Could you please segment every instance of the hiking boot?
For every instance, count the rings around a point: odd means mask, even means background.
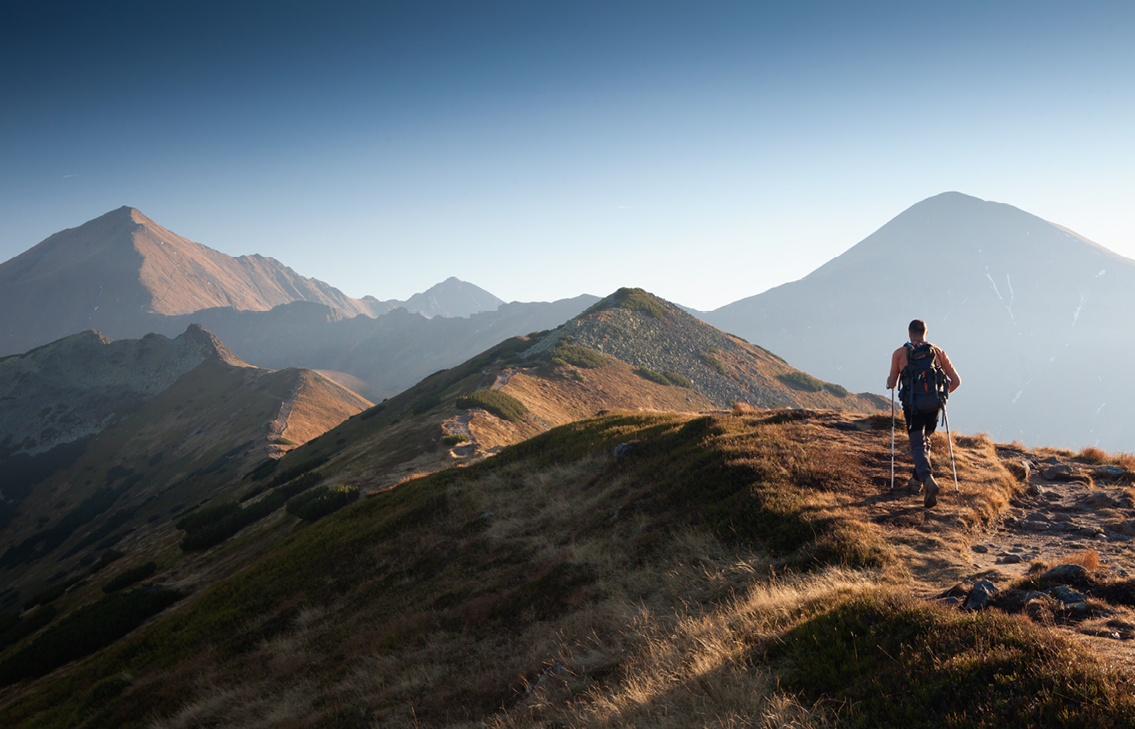
[[[924,508],[928,509],[934,507],[937,503],[937,495],[939,490],[939,486],[933,476],[929,474],[923,482],[925,487],[924,502]]]
[[[917,478],[912,476],[908,483],[908,489],[912,494],[916,494],[920,493],[923,487],[922,481]]]

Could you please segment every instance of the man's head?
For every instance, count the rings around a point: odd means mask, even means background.
[[[924,321],[920,319],[916,319],[911,321],[908,327],[908,332],[911,336],[912,339],[916,337],[919,338],[924,338],[926,333],[926,325]]]

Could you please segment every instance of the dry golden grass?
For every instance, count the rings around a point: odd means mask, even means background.
[[[210,593],[198,602],[205,618],[272,591],[271,605],[225,629],[206,633],[218,646],[196,646],[172,665],[137,670],[119,716],[146,716],[154,729],[197,726],[524,727],[825,727],[838,725],[836,710],[780,689],[780,667],[760,660],[763,649],[846,598],[892,590],[921,593],[969,570],[965,533],[1004,509],[1015,487],[986,435],[955,437],[953,447],[962,494],[943,484],[942,503],[931,513],[921,508],[921,499],[889,492],[890,434],[845,413],[759,412],[741,417],[613,413],[599,427],[565,431],[477,466],[410,480],[316,525],[298,530],[287,551],[225,584],[224,598]],[[738,539],[698,521],[678,522],[658,492],[682,485],[667,467],[647,468],[671,448],[688,453],[689,479],[702,467],[720,468],[721,476],[789,486],[764,498],[791,502],[784,515],[816,530],[814,555],[842,554],[877,567],[855,569],[815,559],[805,571],[785,571],[786,559],[760,538]],[[614,443],[650,444],[669,438],[668,446],[623,460],[612,452]],[[583,446],[581,456],[541,462],[545,448],[570,448],[574,432]],[[944,433],[932,443],[939,474],[950,468]],[[713,506],[706,490],[691,493],[679,513]],[[290,592],[274,593],[297,573],[307,576]],[[760,531],[740,519],[732,527]],[[697,460],[708,450],[716,461]]]
[[[759,409],[745,402],[735,402],[732,407],[731,413],[736,416],[752,415],[760,411]]]

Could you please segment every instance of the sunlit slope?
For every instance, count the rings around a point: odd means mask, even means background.
[[[948,543],[995,512],[1014,489],[988,441],[976,437],[959,442],[956,453],[967,498],[932,526],[878,516],[885,504],[888,422],[841,413],[781,410],[750,416],[618,412],[554,429],[473,465],[410,481],[304,527],[249,569],[188,600],[115,646],[29,686],[5,688],[0,718],[10,726],[245,726],[253,724],[457,727],[481,724],[494,727],[651,725],[684,726],[720,723],[823,725],[837,719],[864,726],[892,714],[914,727],[939,725],[965,712],[968,727],[1020,726],[1059,716],[1069,725],[1121,726],[1132,710],[1129,680],[1103,669],[1088,653],[1042,627],[994,613],[952,613],[909,597],[923,556],[936,546],[938,564],[966,570],[966,559]],[[870,689],[849,707],[837,698],[850,678],[866,688],[887,684],[904,688],[898,699]],[[994,680],[999,666],[1015,671],[1013,681]],[[907,642],[933,652],[903,652]]]

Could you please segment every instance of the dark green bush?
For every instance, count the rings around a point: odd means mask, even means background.
[[[110,549],[103,553],[97,562],[91,566],[89,573],[93,575],[116,560],[124,556],[124,553],[118,551],[113,549]]]
[[[700,355],[700,359],[709,367],[721,375],[725,375],[725,370],[721,361],[711,353],[717,351],[716,348],[711,348],[711,350]]]
[[[469,396],[457,398],[456,405],[457,409],[468,409],[481,408],[505,420],[512,422],[519,422],[528,411],[527,407],[514,397],[498,390],[482,390],[473,393]]]
[[[816,392],[821,392],[824,388],[823,382],[803,372],[797,371],[777,375],[777,379],[791,388],[799,391]]]
[[[13,615],[0,631],[0,651],[24,638],[33,634],[50,623],[59,612],[54,605],[45,605],[26,617],[22,617]]]
[[[149,591],[140,588],[127,592],[111,593],[94,603],[77,609],[0,664],[0,686],[5,686],[24,679],[42,676],[57,668],[106,646],[131,632],[143,622],[183,597],[183,593],[165,589]]]
[[[313,522],[350,504],[359,499],[359,490],[357,486],[349,486],[341,484],[335,487],[324,486],[312,489],[306,493],[291,498],[287,503],[287,512],[309,522]]]
[[[330,456],[325,454],[301,462],[282,471],[266,483],[256,486],[241,496],[240,501],[243,503],[268,490],[289,482],[319,467],[329,460]]]
[[[831,383],[824,383],[823,389],[840,398],[846,398],[849,394],[848,390],[840,385]]]
[[[470,436],[462,434],[447,434],[442,437],[442,441],[444,445],[453,446],[470,441]]]
[[[201,524],[197,529],[186,529],[187,533],[179,545],[184,552],[205,549],[221,543],[247,526],[267,516],[286,504],[288,499],[312,487],[322,479],[322,475],[317,472],[308,472],[284,485],[278,487],[259,500],[242,508],[238,508],[220,519]]]
[[[671,384],[670,380],[664,375],[653,371],[647,368],[635,368],[635,374],[649,381],[666,386]]]
[[[571,365],[587,369],[592,369],[602,367],[608,363],[608,359],[594,350],[581,346],[561,343],[550,352],[551,358],[561,360]]]
[[[690,388],[694,385],[689,379],[673,371],[667,370],[663,374],[666,379],[672,384],[679,387]]]
[[[142,565],[126,570],[118,575],[102,587],[104,593],[109,593],[126,588],[151,576],[155,572],[157,567],[156,562],[151,561]]]
[[[226,502],[221,504],[199,509],[185,515],[175,523],[176,528],[189,532],[197,531],[220,521],[239,510],[239,505],[235,502]]]

